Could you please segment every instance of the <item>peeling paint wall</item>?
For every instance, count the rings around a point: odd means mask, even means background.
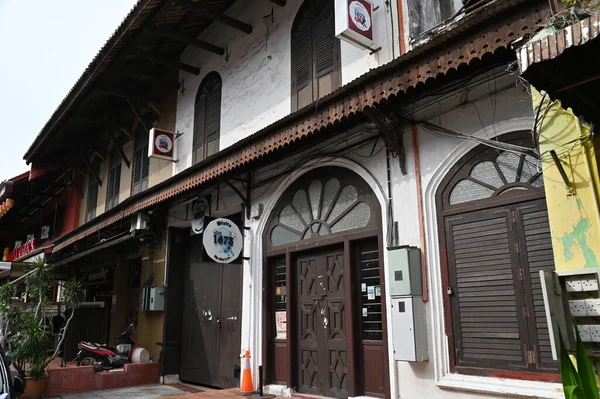
[[[462,6],[462,0],[405,0],[405,30],[409,36],[409,40],[413,39],[430,29],[435,27],[445,20],[453,16]]]
[[[283,8],[265,0],[240,0],[227,10],[229,15],[253,25],[253,32],[249,35],[220,24],[212,25],[198,38],[227,48],[229,59],[190,47],[183,52],[180,61],[202,67],[199,77],[183,72],[179,76],[184,82],[184,94],[179,93],[177,107],[177,130],[184,133],[176,142],[179,161],[173,168],[176,174],[192,165],[191,151],[193,140],[194,106],[196,93],[204,77],[212,71],[218,72],[222,79],[221,125],[219,149],[225,148],[290,114],[291,110],[291,30],[294,19],[301,5],[302,0],[289,0]],[[387,2],[383,0],[373,0],[374,5],[380,7],[374,12],[373,23],[377,46],[381,46],[381,50],[373,54],[345,42],[341,42],[342,84],[347,83],[372,69],[392,60],[392,54],[398,55],[396,2]],[[268,35],[262,17],[269,14],[274,10],[274,24]]]
[[[597,142],[586,140],[590,135],[590,130],[577,119],[570,110],[564,110],[559,103],[554,103],[542,123],[539,143],[543,162],[544,178],[550,225],[553,238],[553,245],[556,268],[560,270],[568,270],[600,266],[600,209],[597,202],[600,197],[600,183],[596,150]],[[558,169],[549,152],[555,150],[573,187],[571,191],[565,184]],[[549,102],[546,98],[542,105],[542,95],[534,91],[534,108],[537,109],[541,103],[543,111]]]

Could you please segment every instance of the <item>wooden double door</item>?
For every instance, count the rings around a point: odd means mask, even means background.
[[[342,398],[348,397],[348,373],[349,367],[345,309],[346,305],[346,285],[344,276],[347,271],[343,248],[312,254],[308,254],[297,257],[295,263],[296,291],[298,307],[297,316],[298,335],[297,340],[298,357],[296,371],[297,369],[298,392]]]
[[[242,264],[221,264],[204,261],[202,235],[189,237],[187,244],[187,251],[184,263],[182,316],[181,321],[180,380],[197,384],[224,388],[239,387],[239,377],[241,338],[241,298]]]

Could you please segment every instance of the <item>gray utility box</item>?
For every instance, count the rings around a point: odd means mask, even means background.
[[[425,304],[422,298],[422,273],[420,248],[405,246],[398,247],[388,248],[389,270],[389,278],[388,289],[391,299],[391,318],[393,342],[394,360],[401,361],[418,362],[428,360],[427,333]]]
[[[392,314],[392,318],[394,360],[401,361],[419,362],[428,360],[427,335],[425,304],[421,297],[399,297],[391,299]]]
[[[142,294],[142,311],[164,311],[165,303],[165,287],[161,286],[147,286],[143,287]]]
[[[388,248],[389,268],[389,285],[388,289],[391,296],[422,296],[422,283],[421,254],[419,248],[407,246],[396,247]]]

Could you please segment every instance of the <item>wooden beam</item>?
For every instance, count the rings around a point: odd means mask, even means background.
[[[279,6],[284,7],[286,4],[286,0],[269,0],[273,3]]]
[[[135,54],[140,57],[148,60],[149,61],[154,62],[158,64],[166,66],[173,69],[180,70],[196,75],[200,75],[200,68],[191,65],[176,61],[175,62],[162,59],[156,57],[152,55],[146,54],[142,52],[136,52]]]
[[[96,181],[97,185],[101,187],[102,185],[102,181],[98,175],[93,169],[90,164],[87,160],[83,153],[80,153],[80,156],[89,172]]]
[[[129,168],[130,168],[131,163],[124,152],[123,147],[118,144],[116,139],[115,134],[106,129],[105,131],[109,136],[109,138],[112,143],[116,149],[122,160],[126,165],[128,169]]]
[[[195,47],[218,55],[224,55],[225,51],[224,47],[220,47],[202,40],[197,39],[189,36],[180,34],[158,27],[148,29],[149,31],[157,33],[161,35],[172,39]]]
[[[187,0],[181,2],[181,6],[198,15],[211,19],[215,21],[234,28],[239,30],[247,34],[252,33],[252,26],[246,23],[231,17],[227,16],[223,14],[219,14],[206,9],[206,7],[193,3]]]

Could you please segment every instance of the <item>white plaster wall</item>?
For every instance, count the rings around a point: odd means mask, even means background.
[[[429,355],[429,361],[420,363],[398,362],[392,361],[390,365],[392,398],[424,398],[473,399],[494,396],[518,396],[548,398],[558,398],[562,396],[559,384],[510,380],[486,377],[464,376],[450,373],[448,347],[444,324],[443,301],[444,292],[441,282],[439,251],[437,240],[437,212],[434,201],[437,184],[453,164],[477,144],[468,140],[438,137],[419,129],[418,133],[426,224],[430,293],[430,300],[426,306],[428,331],[427,336]],[[430,118],[432,122],[465,134],[489,138],[513,131],[530,129],[533,122],[530,97],[522,87],[513,87],[494,96],[495,102],[486,97],[451,110],[427,111],[436,117]],[[263,349],[261,340],[262,244],[262,236],[270,211],[283,191],[302,173],[293,174],[276,182],[265,192],[253,194],[253,204],[263,203],[266,211],[259,220],[247,221],[252,229],[247,236],[245,256],[251,257],[244,267],[242,333],[242,347],[254,350],[254,371],[258,367]],[[404,136],[407,153],[407,174],[402,176],[396,159],[392,159],[393,202],[394,218],[399,224],[399,243],[420,246],[413,147],[411,132],[407,131]],[[384,151],[370,159],[351,154],[345,161],[342,157],[329,163],[355,168],[371,184],[381,203],[382,215],[386,215],[387,193],[387,176]],[[387,252],[383,256],[386,271],[388,267]],[[326,159],[313,164],[320,166],[328,164]],[[389,297],[387,313],[391,314]],[[384,232],[388,222],[384,219],[383,226]],[[391,341],[388,350],[394,350]],[[391,336],[390,323],[387,336]]]
[[[286,116],[291,113],[291,29],[296,13],[302,4],[302,0],[289,0],[285,7],[279,7],[266,0],[243,0],[236,2],[226,14],[253,25],[253,32],[249,35],[226,26],[215,23],[204,32],[199,38],[226,48],[230,56],[228,61],[223,57],[190,46],[181,55],[181,61],[202,68],[199,77],[182,71],[179,78],[184,80],[185,92],[178,95],[176,129],[184,134],[176,143],[179,161],[174,167],[174,173],[178,173],[191,165],[192,160],[191,153],[193,135],[194,103],[196,93],[203,78],[211,71],[218,71],[223,81],[222,94],[220,150],[229,146]],[[348,83],[371,69],[390,61],[394,55],[398,55],[398,40],[391,39],[397,35],[397,12],[393,1],[387,7],[384,0],[374,0],[374,4],[380,8],[374,13],[375,41],[381,50],[372,55],[345,42],[341,43],[342,84]],[[275,22],[267,38],[263,16],[270,14],[272,8],[274,12]]]

